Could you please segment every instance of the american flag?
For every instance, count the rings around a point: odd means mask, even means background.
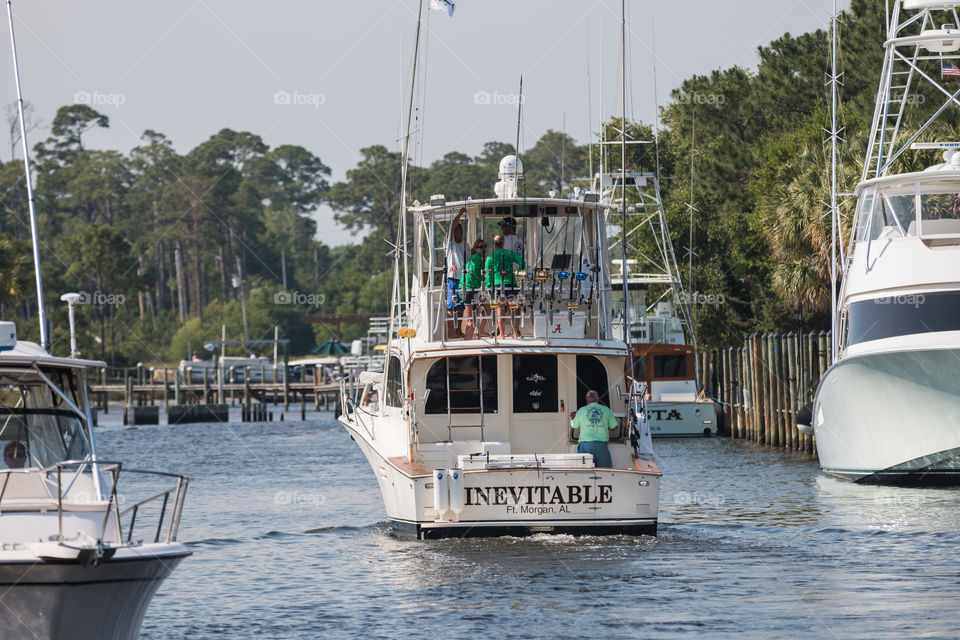
[[[941,62],[941,77],[950,76],[960,77],[960,67],[952,63],[948,62]]]

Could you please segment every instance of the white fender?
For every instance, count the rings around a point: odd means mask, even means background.
[[[447,470],[449,485],[449,508],[455,515],[458,520],[465,507],[465,498],[463,470],[459,469],[451,469]]]
[[[444,515],[449,509],[449,489],[448,472],[444,469],[435,469],[433,472],[433,489],[434,507],[437,515],[437,519],[443,519]]]

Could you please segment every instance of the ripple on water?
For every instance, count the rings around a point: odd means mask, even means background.
[[[359,451],[328,414],[312,414],[309,421],[98,429],[101,456],[133,466],[184,473],[192,478],[180,534],[194,553],[176,569],[155,598],[144,621],[143,638],[392,638],[403,636],[458,638],[693,638],[847,638],[960,637],[960,623],[952,613],[960,607],[956,578],[960,571],[960,491],[860,487],[821,476],[814,459],[723,439],[655,441],[664,474],[659,537],[584,537],[539,535],[523,538],[418,541],[395,537],[386,523],[376,480]]]

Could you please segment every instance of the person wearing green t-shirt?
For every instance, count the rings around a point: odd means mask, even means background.
[[[486,283],[492,298],[498,300],[497,331],[500,338],[506,337],[503,325],[503,318],[508,310],[507,299],[516,295],[516,284],[515,269],[523,269],[523,260],[521,256],[511,251],[504,249],[504,238],[501,234],[494,237],[494,250],[486,261]],[[518,320],[514,320],[512,329],[514,339],[519,336]]]
[[[479,338],[486,337],[484,330],[487,307],[477,296],[478,292],[482,292],[484,287],[484,280],[483,271],[485,262],[484,257],[486,246],[484,239],[477,239],[472,246],[471,254],[464,267],[463,287],[465,299],[465,309],[464,314],[466,318],[465,339],[472,339],[475,329]],[[475,327],[474,325],[474,313],[475,309],[478,317]]]
[[[596,468],[612,468],[612,461],[608,446],[610,432],[618,428],[618,421],[609,408],[599,403],[599,396],[596,390],[589,390],[586,394],[585,399],[587,403],[576,412],[571,422],[575,435],[578,439],[578,453],[593,454]]]

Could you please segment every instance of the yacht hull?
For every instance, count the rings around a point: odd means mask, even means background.
[[[165,578],[190,552],[180,545],[153,553],[146,552],[150,545],[146,545],[132,554],[121,548],[111,559],[96,566],[84,566],[76,562],[30,561],[0,561],[0,591],[3,595],[0,610],[0,634],[5,640],[70,639],[132,639],[138,636],[143,618],[151,599]]]
[[[960,350],[945,349],[871,354],[845,358],[829,369],[820,383],[813,409],[813,417],[818,455],[824,473],[860,483],[925,485],[960,484]]]
[[[669,437],[706,436],[715,435],[717,431],[716,409],[712,402],[660,402],[652,401],[647,403],[647,413],[652,437]]]
[[[619,469],[520,467],[488,469],[468,469],[463,471],[462,509],[458,514],[449,509],[439,514],[435,508],[432,472],[399,462],[380,453],[373,442],[348,422],[340,420],[370,462],[379,485],[387,513],[398,535],[429,539],[455,537],[482,537],[546,533],[582,535],[656,534],[659,502],[660,472],[653,462],[642,470]]]

